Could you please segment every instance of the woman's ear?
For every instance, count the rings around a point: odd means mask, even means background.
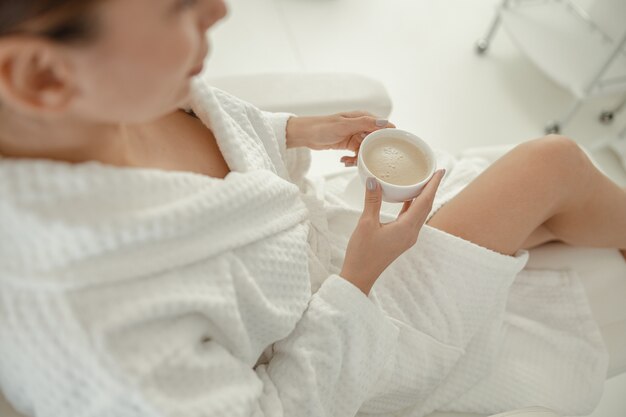
[[[24,37],[11,37],[0,41],[0,101],[4,102],[17,109],[28,112],[57,114],[67,110],[74,95],[71,73],[71,64],[66,52],[56,45],[44,40]]]

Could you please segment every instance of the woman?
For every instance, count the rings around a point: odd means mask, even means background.
[[[15,408],[30,416],[182,416],[306,415],[350,416],[358,413],[421,416],[438,409],[492,412],[534,404],[549,406],[566,414],[587,413],[599,399],[607,365],[606,351],[577,278],[563,271],[524,271],[528,248],[553,239],[573,244],[626,248],[626,193],[596,170],[572,140],[553,136],[524,143],[488,168],[480,160],[458,160],[439,154],[447,175],[434,199],[444,172],[440,171],[419,198],[404,204],[397,217],[381,211],[381,189],[369,180],[362,214],[348,208],[332,191],[342,180],[313,183],[305,178],[310,149],[357,149],[364,134],[392,124],[358,112],[310,119],[263,112],[196,79],[208,49],[204,33],[227,13],[222,0],[0,0],[0,234],[0,385]]]

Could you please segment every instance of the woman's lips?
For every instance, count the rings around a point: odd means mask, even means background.
[[[207,58],[209,51],[209,46],[208,44],[204,44],[203,49],[202,47],[203,53],[201,56],[200,64],[195,67],[194,68],[190,73],[189,75],[191,76],[195,76],[201,73],[204,67],[204,64]]]

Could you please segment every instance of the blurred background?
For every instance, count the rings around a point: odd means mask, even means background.
[[[434,146],[456,154],[471,147],[517,143],[542,136],[547,122],[563,115],[577,99],[577,92],[558,80],[561,75],[565,79],[587,64],[601,65],[595,53],[602,47],[611,48],[620,38],[602,39],[602,34],[573,14],[566,1],[526,0],[535,4],[557,3],[556,12],[535,18],[555,24],[542,32],[531,24],[521,32],[537,35],[528,39],[520,39],[520,26],[499,29],[485,54],[481,55],[476,52],[476,41],[486,35],[502,2],[495,0],[228,0],[229,17],[212,32],[212,52],[207,63],[206,74],[211,77],[284,72],[316,73],[321,72],[356,73],[376,79],[385,86],[393,104],[390,120],[400,128],[413,132]],[[569,123],[562,126],[561,133],[574,139],[592,152],[594,157],[614,180],[626,186],[626,172],[618,154],[604,145],[615,141],[626,128],[626,111],[617,112],[610,124],[599,123],[600,112],[617,107],[626,94],[626,88],[584,99]],[[626,373],[606,382],[605,396],[592,417],[626,417]],[[310,175],[316,175],[343,168],[338,158],[346,152],[324,151],[315,153]],[[551,44],[550,35],[561,36],[560,30],[568,30],[568,21],[579,20],[580,32],[564,44]],[[581,52],[584,60],[579,64],[568,62],[555,69],[549,69],[551,58],[567,57]],[[609,6],[608,16],[614,29],[626,28],[625,7],[612,14]],[[594,1],[571,2],[585,9]],[[598,0],[624,6],[626,0]],[[583,51],[588,33],[591,51]],[[594,40],[605,46],[593,47]]]
[[[207,64],[207,75],[214,76],[284,72],[333,72],[362,74],[382,81],[394,103],[390,120],[399,127],[413,132],[435,146],[455,153],[474,146],[516,143],[543,135],[546,122],[562,116],[577,97],[540,69],[509,35],[505,27],[496,33],[488,51],[482,56],[476,53],[475,42],[486,34],[502,1],[493,0],[229,0],[229,17],[212,32],[213,50]],[[615,138],[626,128],[626,111],[618,112],[611,124],[601,124],[597,117],[602,111],[617,106],[626,94],[622,93],[607,94],[585,100],[561,133],[590,148]],[[614,179],[626,186],[626,174],[615,153],[601,150],[593,153]],[[311,173],[316,174],[338,166],[338,157],[334,150],[316,154]],[[626,17],[617,14],[611,23],[620,25],[626,27]],[[566,49],[557,46],[555,51],[548,51],[547,55],[558,57],[566,53]],[[568,44],[572,51],[580,50],[579,42],[573,41]],[[624,5],[626,0],[597,0]],[[571,2],[586,7],[592,0]],[[526,3],[551,3],[544,0],[526,0]],[[561,19],[558,15],[553,18],[557,29]],[[564,72],[576,69],[565,66]],[[526,33],[536,32],[532,26]]]

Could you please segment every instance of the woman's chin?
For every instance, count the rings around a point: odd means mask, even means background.
[[[191,99],[191,94],[192,88],[191,83],[192,79],[189,79],[182,90],[177,100],[177,103],[176,108],[186,108],[189,106]]]

